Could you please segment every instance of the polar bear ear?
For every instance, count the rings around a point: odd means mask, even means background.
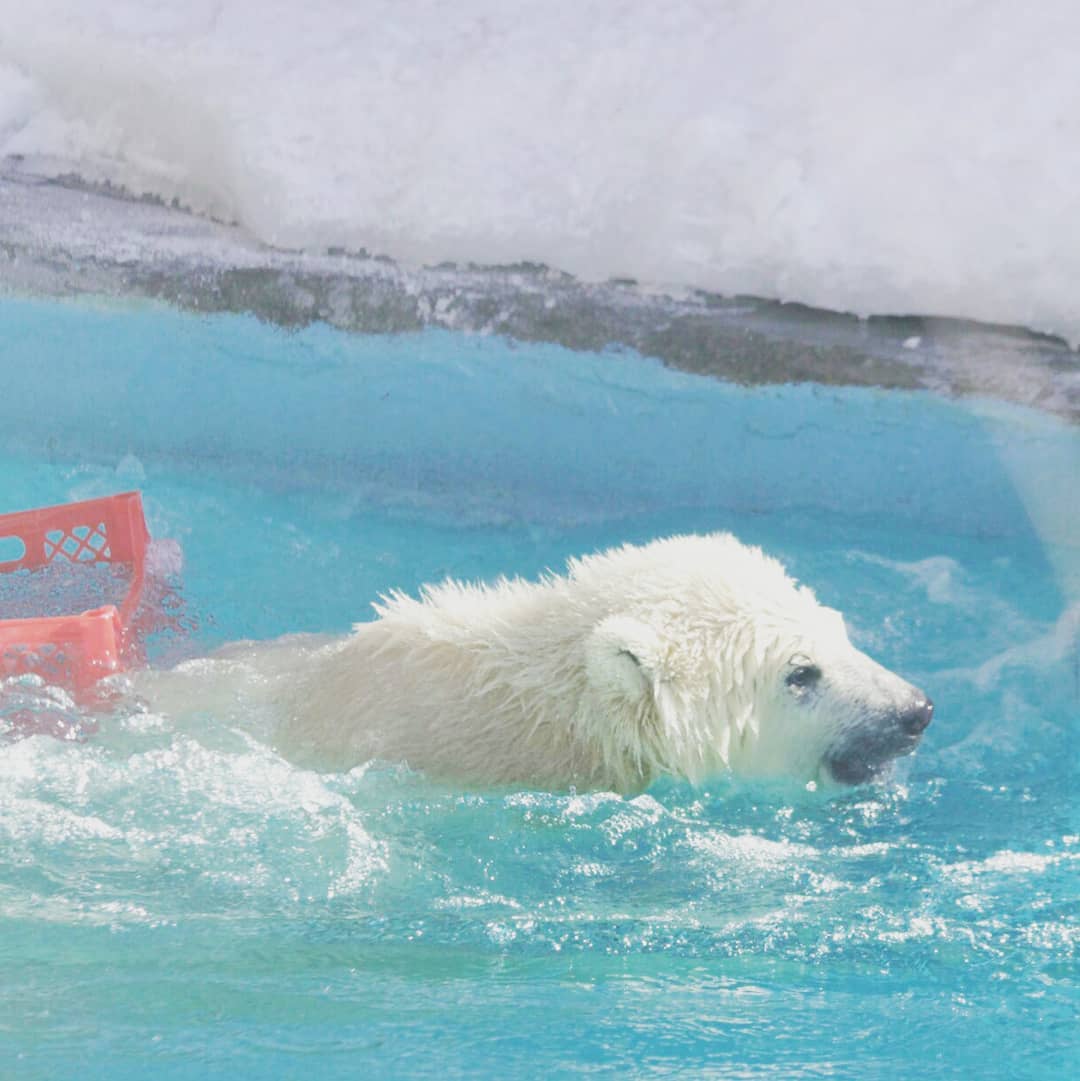
[[[610,616],[594,628],[586,642],[586,669],[590,683],[605,694],[635,701],[652,692],[656,679],[656,672],[660,654],[660,639],[652,627],[630,616]]]

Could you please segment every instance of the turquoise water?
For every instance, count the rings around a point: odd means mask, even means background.
[[[292,768],[234,720],[116,711],[87,724],[68,710],[69,740],[39,736],[0,743],[0,1076],[22,1078],[521,1078],[616,1074],[638,1077],[1061,1078],[1076,1064],[1079,818],[1076,794],[1080,664],[1076,634],[1080,581],[1070,469],[1080,463],[1080,435],[1035,413],[915,395],[799,388],[740,389],[672,372],[634,356],[596,356],[437,333],[397,339],[351,338],[318,328],[287,334],[241,318],[198,319],[161,309],[0,302],[0,511],[142,487],[153,533],[183,544],[182,610],[152,647],[158,664],[240,637],[348,629],[380,591],[445,576],[532,574],[592,548],[682,530],[729,529],[775,553],[847,617],[857,643],[931,693],[938,712],[919,752],[887,784],[836,793],[715,781],[701,789],[666,782],[639,796],[457,791],[390,764],[326,777]]]

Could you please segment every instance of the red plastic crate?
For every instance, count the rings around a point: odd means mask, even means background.
[[[130,492],[102,498],[21,512],[0,515],[0,573],[39,569],[62,562],[74,565],[103,563],[124,564],[128,575],[127,591],[118,606],[110,604],[77,614],[0,620],[0,679],[31,672],[51,683],[84,692],[101,678],[123,668],[131,621],[137,608],[144,583],[146,552],[149,540],[139,492]],[[22,555],[10,556],[21,540]]]

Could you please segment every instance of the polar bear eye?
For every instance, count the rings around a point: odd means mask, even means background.
[[[792,670],[786,678],[786,685],[795,690],[805,690],[813,686],[821,679],[822,673],[820,668],[813,664],[800,664]]]

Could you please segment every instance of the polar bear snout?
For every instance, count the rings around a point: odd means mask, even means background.
[[[872,714],[860,724],[847,730],[844,738],[826,754],[824,761],[832,778],[839,783],[854,785],[861,784],[880,776],[891,761],[914,751],[920,742],[924,731],[932,721],[934,705],[921,691],[915,690],[913,698],[909,698],[904,705],[879,713]]]
[[[920,694],[912,705],[902,713],[899,719],[899,724],[903,731],[913,736],[920,736],[930,724],[933,716],[934,706],[932,701]]]

